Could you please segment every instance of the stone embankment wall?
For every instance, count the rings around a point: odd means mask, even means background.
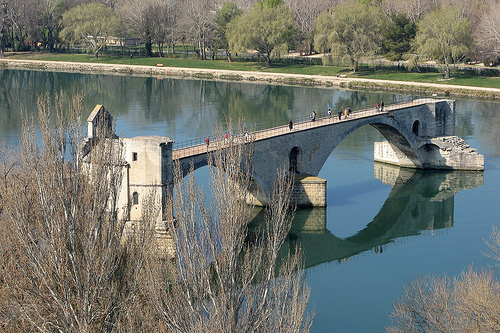
[[[36,70],[93,73],[104,72],[116,74],[124,74],[155,76],[159,77],[163,76],[179,78],[191,78],[268,83],[286,85],[337,87],[353,89],[385,90],[414,92],[421,95],[462,96],[492,99],[500,99],[500,89],[426,83],[353,78],[344,75],[338,76],[305,75],[262,72],[252,72],[210,69],[168,67],[158,66],[149,66],[91,63],[63,62],[27,60],[22,60],[4,58],[0,60],[0,67],[9,68],[18,68]]]

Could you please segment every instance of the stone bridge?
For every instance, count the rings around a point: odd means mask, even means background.
[[[375,144],[375,160],[410,168],[480,170],[484,169],[484,157],[455,135],[455,103],[451,100],[417,99],[411,102],[386,106],[383,110],[373,109],[356,110],[351,114],[341,117],[335,116],[295,122],[291,129],[286,125],[242,135],[237,139],[254,145],[253,171],[254,183],[252,190],[253,196],[248,199],[255,204],[265,204],[275,182],[278,169],[289,170],[297,175],[292,200],[299,205],[326,206],[326,181],[316,177],[331,153],[344,138],[360,127],[370,125],[379,131],[388,141]],[[186,146],[176,145],[180,148],[174,149],[174,142],[167,137],[151,136],[131,138],[118,138],[114,133],[111,116],[103,106],[97,105],[87,120],[88,136],[82,147],[82,155],[90,162],[93,143],[102,139],[109,140],[114,144],[120,144],[124,151],[124,161],[119,162],[123,169],[123,178],[119,206],[125,208],[120,214],[128,221],[140,220],[142,212],[141,198],[155,190],[162,205],[162,212],[158,219],[162,221],[169,217],[167,198],[173,183],[173,161],[178,160],[186,176],[192,164],[195,169],[207,165],[208,152],[222,145],[212,142],[208,145],[202,140],[197,144]]]
[[[382,111],[375,108],[356,111],[346,117],[342,114],[341,119],[336,115],[330,118],[327,117],[295,123],[291,130],[288,125],[251,133],[255,153],[253,163],[255,184],[254,189],[256,202],[265,204],[267,195],[271,192],[277,173],[277,169],[292,170],[299,174],[317,176],[327,159],[340,142],[351,133],[363,126],[370,125],[379,131],[387,141],[375,144],[375,160],[404,167],[423,169],[435,169],[484,170],[484,157],[471,148],[461,139],[455,136],[455,102],[451,100],[419,99],[411,102],[386,106]],[[207,165],[207,152],[212,148],[204,142],[200,144],[173,150],[173,159],[178,159],[186,175],[192,163],[195,169]]]

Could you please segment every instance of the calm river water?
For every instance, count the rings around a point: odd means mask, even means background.
[[[485,155],[485,172],[417,172],[373,164],[373,142],[382,140],[381,134],[369,126],[362,128],[348,136],[330,156],[319,175],[328,181],[328,208],[300,210],[295,219],[290,242],[299,242],[305,249],[308,280],[312,290],[310,303],[316,314],[312,332],[382,332],[390,323],[389,314],[404,285],[417,276],[429,273],[452,276],[472,265],[477,268],[496,264],[483,254],[490,251],[483,240],[488,239],[493,225],[500,226],[500,103],[457,99],[456,133]],[[36,114],[36,97],[47,92],[50,96],[63,89],[68,96],[78,91],[84,92],[84,115],[85,119],[96,104],[103,104],[117,120],[117,133],[127,137],[146,135],[167,136],[177,142],[204,137],[211,134],[213,124],[224,121],[229,114],[234,120],[244,119],[251,128],[269,127],[302,117],[314,110],[323,117],[330,106],[335,111],[350,105],[353,110],[370,107],[383,100],[387,104],[419,97],[389,93],[193,80],[181,80],[110,75],[93,75],[0,69],[0,139],[17,146],[21,129],[20,109]],[[204,168],[195,172],[201,184],[205,184],[208,171]]]

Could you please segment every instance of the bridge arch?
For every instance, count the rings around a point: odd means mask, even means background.
[[[402,165],[407,167],[420,168],[422,165],[418,150],[418,138],[411,132],[411,125],[406,127],[388,114],[378,114],[374,117],[361,118],[338,122],[325,122],[325,126],[315,126],[309,129],[298,131],[288,131],[281,135],[255,141],[254,170],[255,180],[259,182],[266,195],[271,193],[277,168],[294,171],[303,174],[317,176],[328,158],[337,146],[350,134],[363,126],[370,125],[381,133],[390,144]]]
[[[422,157],[425,161],[434,161],[432,162],[436,164],[438,163],[444,165],[445,165],[445,161],[441,154],[440,153],[440,147],[437,145],[432,143],[428,143],[423,145],[419,148],[419,152]],[[424,163],[424,167],[426,166]]]
[[[300,173],[298,166],[298,161],[300,158],[300,151],[299,147],[295,146],[290,150],[289,157],[289,172],[292,173]]]
[[[412,130],[413,134],[415,134],[417,136],[419,135],[421,124],[419,120],[415,120],[412,126]]]

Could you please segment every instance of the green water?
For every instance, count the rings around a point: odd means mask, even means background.
[[[349,135],[333,152],[318,175],[327,180],[327,209],[305,209],[298,212],[286,247],[299,242],[304,248],[309,283],[312,289],[310,303],[316,314],[312,332],[382,332],[390,322],[388,315],[404,284],[420,274],[456,275],[472,264],[476,267],[494,265],[483,253],[489,250],[483,241],[489,237],[492,225],[500,225],[500,104],[486,101],[456,100],[456,133],[485,156],[485,172],[417,172],[386,167],[373,163],[373,142],[382,140],[381,135],[368,125]],[[349,105],[354,110],[373,106],[382,99],[387,104],[419,97],[389,93],[193,80],[160,79],[152,77],[141,77],[32,71],[0,70],[0,139],[17,146],[21,129],[20,111],[36,114],[36,97],[47,92],[50,96],[62,89],[69,95],[78,91],[84,93],[84,121],[96,104],[103,104],[117,118],[116,131],[126,137],[145,135],[167,136],[177,142],[206,137],[212,133],[212,126],[230,117],[235,121],[243,118],[251,128],[265,128],[303,117],[315,110],[321,118],[329,107],[336,111]],[[207,169],[196,170],[200,183],[206,183]]]

